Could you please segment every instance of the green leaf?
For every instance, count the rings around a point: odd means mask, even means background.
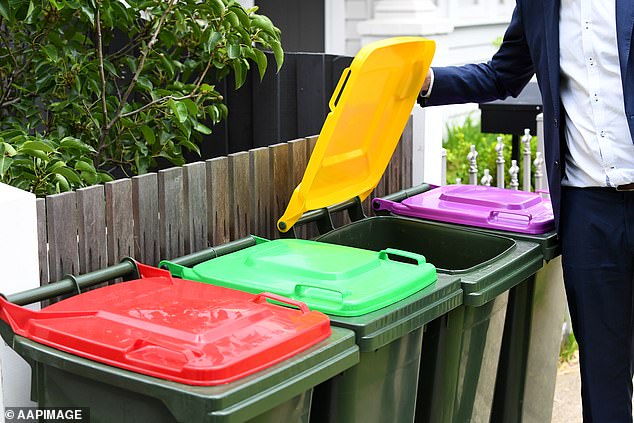
[[[2,15],[5,19],[9,20],[11,19],[10,12],[9,0],[0,0],[0,15]]]
[[[187,107],[181,102],[177,102],[171,99],[168,101],[168,105],[171,109],[177,118],[180,124],[187,120],[187,114],[188,116]]]
[[[154,145],[156,141],[156,138],[154,132],[149,126],[145,125],[144,125],[140,127],[140,129],[146,141],[149,145]]]
[[[242,6],[238,5],[234,5],[229,8],[236,14],[239,19],[241,26],[248,29],[251,25],[251,21],[245,10],[244,10]]]
[[[66,164],[64,161],[60,160],[59,160],[57,161],[56,161],[47,167],[47,169],[49,172],[53,172],[55,169],[66,166]]]
[[[218,43],[222,38],[222,35],[218,32],[213,32],[209,38],[205,46],[206,46],[206,51],[208,52],[212,52]]]
[[[94,185],[98,183],[99,179],[96,173],[92,172],[81,171],[80,174],[81,179],[87,182],[88,185]]]
[[[99,179],[99,182],[102,183],[113,181],[114,179],[109,173],[103,172],[97,172],[97,175]]]
[[[246,79],[246,68],[243,62],[241,60],[232,62],[232,67],[234,71],[235,83],[235,89],[240,88],[244,83]]]
[[[240,45],[235,43],[234,44],[230,44],[227,48],[227,52],[230,59],[236,59],[240,57]]]
[[[4,155],[0,155],[0,180],[1,178],[2,180],[9,170],[11,166],[13,159]]]
[[[233,28],[241,26],[240,25],[240,21],[237,15],[231,10],[226,13],[225,18],[230,24]]]
[[[42,160],[46,161],[49,159],[48,155],[44,152],[43,151],[29,148],[20,148],[20,153],[28,155],[32,157],[38,158]]]
[[[251,25],[263,31],[267,34],[273,37],[277,38],[277,34],[275,30],[275,27],[271,21],[265,16],[255,14],[251,16]]]
[[[97,172],[96,171],[92,163],[88,163],[87,161],[78,160],[75,165],[75,169],[78,171],[89,172],[94,174]]]
[[[190,151],[196,152],[199,156],[200,155],[200,151],[199,147],[195,144],[188,140],[181,140],[179,143],[180,145],[184,147]]]
[[[5,142],[0,142],[0,154],[6,155],[10,157],[16,156],[17,152],[12,145]]]
[[[84,143],[78,139],[73,137],[68,136],[63,138],[60,142],[60,147],[69,150],[94,151],[94,149],[89,145]]]
[[[281,46],[279,42],[275,41],[271,41],[271,45],[277,65],[277,69],[278,73],[281,68],[284,61],[284,53]]]
[[[257,65],[260,78],[261,82],[263,78],[267,67],[268,61],[266,55],[261,51],[257,49],[253,49],[254,55],[255,53],[256,60],[255,60]]]
[[[118,76],[116,69],[112,63],[106,60],[104,62],[104,69],[108,71],[111,74],[115,76]]]
[[[186,99],[181,102],[184,103],[187,108],[188,114],[195,117],[198,113],[199,111],[198,107],[195,102],[190,99]]]
[[[65,179],[74,184],[81,185],[81,180],[76,172],[72,169],[68,167],[59,167],[52,172],[56,174],[57,175],[62,175]]]
[[[49,59],[50,60],[54,62],[58,60],[59,56],[57,50],[54,45],[48,44],[42,47],[42,49]]]
[[[69,191],[70,190],[70,186],[67,180],[63,175],[57,174],[54,177],[57,182],[58,186],[57,192],[65,191]]]
[[[54,150],[51,146],[41,141],[27,141],[20,147],[20,151],[24,150],[25,149],[29,149],[41,151],[47,153],[52,153]]]
[[[86,5],[82,5],[81,8],[82,13],[88,18],[92,26],[96,25],[95,24],[95,15],[94,10]]]
[[[208,135],[212,133],[212,130],[203,124],[199,122],[195,122],[194,125],[193,129],[196,131],[205,135]]]
[[[224,13],[225,7],[224,3],[220,0],[210,0],[207,2],[216,16],[220,16]]]
[[[174,66],[171,61],[167,58],[166,58],[164,54],[159,54],[159,59],[161,62],[165,67],[169,77],[173,79],[175,75],[175,71]]]
[[[12,160],[11,158],[6,155],[6,143],[0,143],[0,179],[3,179],[11,164]]]
[[[154,87],[152,83],[148,78],[140,75],[137,81],[137,85],[141,88],[149,92],[151,92],[152,91]]]

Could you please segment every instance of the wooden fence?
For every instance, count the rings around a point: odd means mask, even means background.
[[[317,138],[313,136],[185,165],[61,194],[51,195],[37,200],[40,277],[40,284],[58,280],[67,274],[84,273],[117,263],[125,256],[131,256],[146,264],[156,265],[162,259],[172,258],[252,234],[269,238],[277,238],[276,222],[283,212],[294,188],[300,181]],[[390,163],[372,196],[380,196],[412,185],[412,125],[410,119]],[[307,236],[314,235],[312,227],[302,229]],[[335,224],[343,224],[345,217],[338,215]],[[370,213],[369,201],[365,201],[366,213]]]

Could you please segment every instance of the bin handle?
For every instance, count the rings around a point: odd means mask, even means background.
[[[29,321],[33,319],[40,320],[92,316],[96,315],[97,311],[71,311],[61,312],[41,310],[43,311],[29,309],[10,302],[4,296],[0,296],[0,319],[7,323],[17,335],[27,335]]]
[[[382,260],[390,260],[389,255],[402,256],[400,257],[408,258],[416,262],[417,265],[421,265],[426,264],[426,259],[423,255],[407,251],[392,248],[388,248],[380,251],[378,258]]]
[[[351,69],[349,68],[344,69],[335,89],[331,98],[329,104],[330,111],[334,111],[337,105],[349,78],[351,74]]]
[[[319,291],[324,291],[330,293],[334,293],[338,296],[337,300],[339,304],[343,303],[344,297],[345,297],[345,293],[338,289],[334,288],[301,283],[295,285],[294,294],[298,296],[304,296],[307,289],[311,289]]]
[[[532,214],[527,214],[519,212],[515,212],[504,210],[492,210],[489,215],[488,220],[491,221],[499,217],[500,215],[505,214],[522,217],[527,219],[526,225],[528,226],[532,220],[533,218]]]
[[[256,296],[252,301],[259,304],[266,303],[266,299],[269,299],[297,307],[304,314],[310,313],[310,310],[306,304],[302,302],[298,301],[269,292],[262,292]]]
[[[153,347],[167,352],[173,354],[181,355],[185,358],[185,362],[181,368],[188,363],[205,355],[201,349],[192,348],[189,346],[185,347],[181,344],[171,343],[164,340],[158,341],[151,338],[139,338],[131,345],[125,349],[124,353],[128,361],[145,364],[149,364],[146,359],[139,359],[132,354],[147,347]],[[163,363],[159,363],[155,361],[151,361],[150,363],[153,367],[157,367],[170,370],[174,370],[177,367],[167,365]]]

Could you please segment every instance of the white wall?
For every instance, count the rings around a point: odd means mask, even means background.
[[[0,292],[6,295],[33,288],[39,286],[38,241],[37,236],[36,200],[34,195],[10,186],[0,183],[0,254]],[[30,400],[30,367],[10,348],[4,342],[0,342],[0,376],[2,380],[0,392],[0,405],[5,406],[21,406],[34,405]],[[0,415],[5,416],[3,411]]]

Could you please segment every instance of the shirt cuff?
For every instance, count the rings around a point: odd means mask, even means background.
[[[426,92],[424,92],[421,88],[420,95],[421,97],[425,99],[429,98],[431,94],[433,88],[434,82],[434,73],[433,68],[429,68],[430,82],[429,86]]]

